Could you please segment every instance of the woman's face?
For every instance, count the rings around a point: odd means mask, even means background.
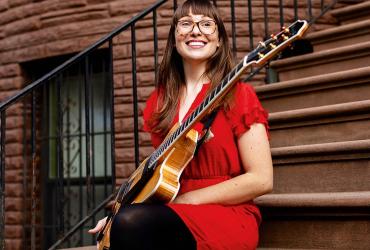
[[[182,57],[185,62],[192,63],[196,62],[197,63],[206,61],[214,54],[217,49],[219,45],[219,38],[217,26],[212,18],[202,15],[193,15],[191,11],[188,15],[181,18],[177,24],[175,35],[176,47],[177,51]]]

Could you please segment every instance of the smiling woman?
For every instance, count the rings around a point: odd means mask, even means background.
[[[242,249],[256,249],[258,241],[258,228],[261,218],[258,208],[253,204],[253,199],[272,190],[272,164],[267,131],[267,114],[262,107],[252,87],[246,84],[237,83],[232,91],[217,104],[217,113],[211,127],[211,134],[189,163],[181,177],[179,193],[173,201],[167,204],[135,204],[122,206],[112,222],[110,237],[110,249],[210,249],[214,250],[223,249],[237,250]],[[159,70],[159,75],[155,90],[149,98],[143,116],[145,130],[150,133],[153,145],[156,149],[163,141],[173,125],[183,123],[201,103],[211,91],[218,87],[221,81],[232,68],[232,59],[225,27],[215,7],[208,0],[189,0],[177,9],[173,18],[164,55]],[[90,233],[95,233],[101,230],[107,219],[102,219]],[[193,128],[201,135],[205,136],[202,123],[196,123]]]

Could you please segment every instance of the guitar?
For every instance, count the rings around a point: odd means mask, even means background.
[[[149,202],[156,202],[165,203],[174,200],[180,188],[179,180],[182,172],[193,157],[199,136],[197,131],[192,128],[194,124],[200,121],[211,112],[213,107],[227,94],[245,71],[249,68],[254,67],[261,68],[271,59],[286,48],[294,41],[302,37],[305,32],[308,28],[308,23],[303,20],[298,20],[287,28],[283,28],[280,32],[264,42],[260,42],[257,48],[244,57],[222,81],[216,88],[212,90],[204,100],[182,124],[175,125],[170,131],[162,143],[150,156],[145,159],[131,176],[126,183],[122,184],[117,193],[112,211],[108,217],[105,225],[98,235],[99,250],[108,250],[110,247],[110,231],[113,219],[122,205],[129,204]]]

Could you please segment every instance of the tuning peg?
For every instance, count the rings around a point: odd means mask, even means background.
[[[276,35],[272,34],[270,36],[272,40],[276,40],[277,39]]]
[[[289,39],[288,36],[287,36],[283,34],[280,36],[282,37],[284,41]]]
[[[272,43],[268,45],[271,46],[269,47],[273,49],[276,48],[276,45]]]
[[[264,42],[260,41],[259,44],[261,46],[264,48],[266,48],[266,44]]]
[[[265,55],[259,52],[258,54],[259,58],[263,58],[264,56]]]

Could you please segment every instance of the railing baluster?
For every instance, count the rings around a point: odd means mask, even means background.
[[[81,84],[78,84],[78,97],[79,95],[78,102],[78,122],[79,144],[79,154],[78,152],[79,158],[79,220],[80,222],[83,218],[83,173],[82,169],[83,165],[83,145],[82,140],[83,142],[82,119],[82,107],[83,95],[82,88]],[[82,227],[79,231],[80,237],[81,244],[84,240],[84,235]],[[84,64],[79,63],[79,71],[81,74],[83,67],[84,69]]]
[[[250,50],[251,52],[254,48],[254,42],[253,35],[254,37],[253,26],[252,9],[252,1],[250,0],[248,0],[248,14],[249,30],[249,36],[250,46]]]
[[[88,55],[85,59],[84,68],[84,79],[85,107],[84,106],[85,113],[85,130],[86,152],[86,186],[87,190],[86,194],[87,198],[87,210],[91,212],[91,197],[92,193],[91,180],[91,153],[90,132],[90,86],[89,63],[89,57]]]
[[[103,152],[104,150],[103,157],[103,166],[104,178],[103,183],[104,193],[104,197],[108,197],[108,190],[107,186],[108,172],[107,170],[108,166],[108,147],[107,142],[108,138],[107,133],[108,133],[107,126],[107,110],[109,107],[108,100],[109,98],[108,93],[108,89],[110,86],[110,78],[108,74],[107,73],[107,67],[106,62],[104,59],[102,63],[102,68],[101,72],[104,72],[104,76],[103,89],[102,88],[103,94],[103,146]],[[104,211],[105,216],[106,215],[106,211]]]
[[[294,19],[295,21],[298,20],[298,1],[296,0],[294,0]]]
[[[36,249],[36,211],[37,207],[36,200],[37,202],[36,191],[36,177],[37,179],[36,170],[37,166],[36,159],[36,107],[36,100],[35,91],[34,89],[31,93],[31,144],[32,166],[32,172],[31,203],[31,248],[32,250]]]
[[[70,127],[71,127],[70,113],[72,102],[71,104],[70,91],[70,84],[68,71],[67,70],[66,75],[67,80],[64,82],[66,82],[65,93],[66,93],[65,100],[65,111],[66,123],[65,121],[66,127],[66,134],[65,138],[66,142],[66,163],[65,165],[66,169],[67,179],[66,179],[68,199],[66,199],[67,203],[67,213],[68,217],[66,220],[66,228],[69,230],[71,226],[70,216],[71,214],[71,202],[72,198],[71,183],[70,184],[71,176],[70,172],[72,166],[70,150],[71,148],[71,131]],[[67,245],[70,249],[71,245],[70,239],[67,243]]]
[[[135,159],[135,166],[138,167],[139,165],[139,153],[138,124],[138,111],[137,84],[137,80],[136,76],[137,72],[136,63],[136,39],[135,28],[135,24],[134,22],[131,26],[131,43],[132,55],[131,53],[132,59],[132,78],[133,98],[134,122],[134,131]]]
[[[25,215],[31,211],[28,210],[29,206],[28,205],[31,198],[31,194],[28,193],[28,171],[27,150],[27,145],[29,145],[29,141],[27,139],[26,132],[26,126],[24,126],[22,130],[22,141],[23,149],[22,147],[23,165],[22,180],[23,188],[23,201],[24,199],[23,214]],[[22,220],[23,226],[23,233],[22,240],[26,241],[27,239],[29,245],[31,244],[30,240],[29,227],[28,223],[27,218],[26,216],[23,216]],[[25,123],[27,116],[28,118],[27,109],[23,107],[22,112],[22,119],[24,123]],[[27,100],[23,100],[22,105],[26,105]],[[26,249],[25,246],[24,249]]]
[[[173,7],[173,8],[175,12],[178,6],[177,1],[177,0],[172,1],[174,2]]]
[[[61,74],[56,79],[57,103],[57,112],[58,116],[57,121],[57,207],[59,219],[59,228],[58,230],[60,234],[64,233],[64,182],[63,164],[64,166],[63,151],[63,102],[62,97]]]
[[[234,59],[235,61],[237,56],[236,39],[236,30],[235,7],[235,1],[233,0],[231,0],[230,9],[231,7],[231,15],[232,37],[232,50]]]
[[[114,75],[113,68],[113,43],[111,38],[109,41],[109,70],[108,70],[110,78],[110,123],[111,143],[111,167],[112,175],[111,173],[112,179],[112,193],[114,192],[116,183],[115,164],[115,126],[114,109],[115,111],[114,104],[114,86],[113,73]]]
[[[154,64],[155,84],[157,84],[158,70],[158,42],[157,25],[157,13],[155,9],[153,12],[153,26],[154,44]]]
[[[263,0],[264,8],[264,20],[265,36],[265,40],[268,39],[269,33],[268,22],[269,18],[268,13],[268,7],[267,0]]]
[[[308,18],[310,21],[312,18],[312,4],[311,0],[307,0],[307,4]]]
[[[283,4],[283,0],[279,0],[279,7],[280,23],[280,27],[283,27],[284,25],[284,14],[283,7],[284,9]]]
[[[1,129],[0,136],[0,202],[0,244],[1,250],[5,250],[5,140],[6,118],[6,114],[5,110],[1,110],[0,117],[1,115],[0,121],[1,119],[0,127],[1,125],[0,131]]]
[[[91,78],[91,81],[89,85],[90,89],[90,106],[91,106],[90,110],[91,123],[90,122],[91,129],[90,133],[91,133],[91,164],[91,174],[92,196],[92,208],[95,208],[96,204],[96,184],[95,165],[96,167],[95,160],[95,132],[96,134],[95,127],[95,120],[94,116],[95,112],[95,102],[94,100],[95,96],[94,85],[95,85],[93,80]],[[93,68],[92,61],[90,65],[89,63],[89,76],[93,76]],[[96,224],[96,217],[94,214],[93,219],[93,225]],[[92,236],[92,244],[94,244],[95,240]]]

